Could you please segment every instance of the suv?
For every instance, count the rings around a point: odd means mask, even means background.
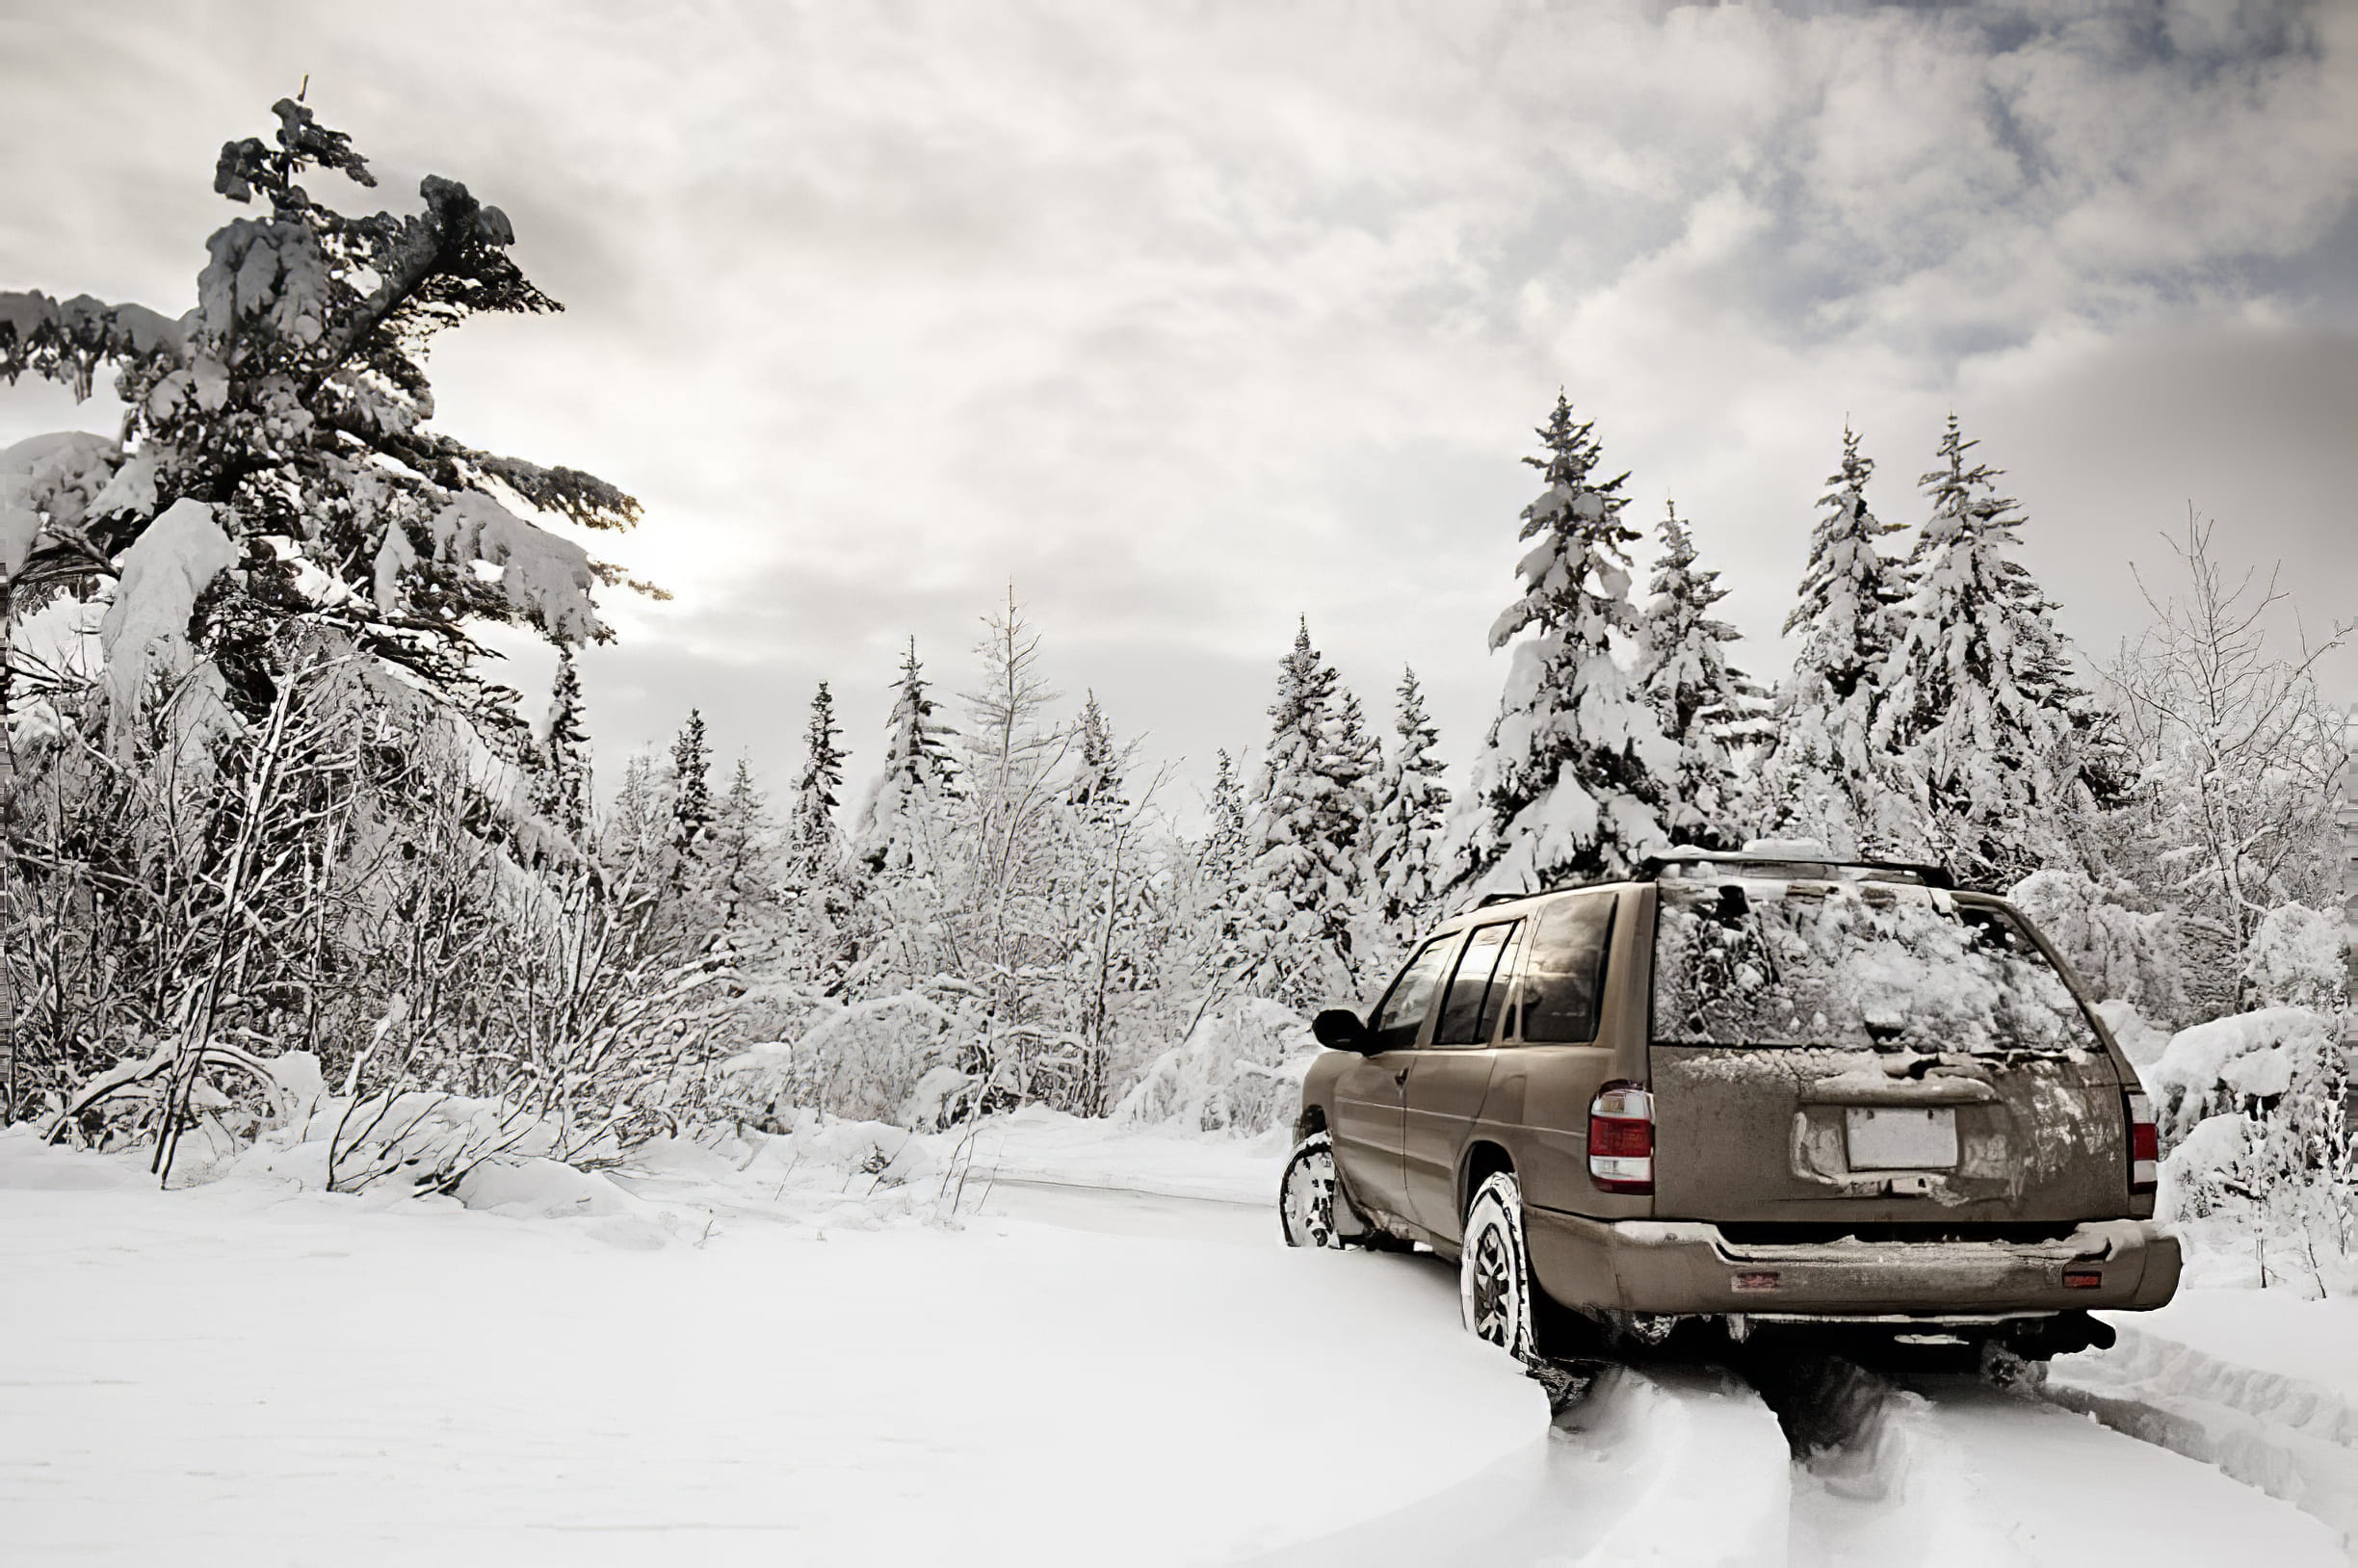
[[[1763,1323],[1838,1331],[1847,1342],[2038,1359],[2113,1341],[2088,1309],[2154,1309],[2171,1298],[2181,1268],[2177,1242],[2153,1223],[2158,1131],[2136,1077],[2063,960],[2021,914],[1996,896],[1957,889],[1937,868],[1681,851],[1625,882],[1482,901],[1423,941],[1372,1012],[1324,1011],[1279,1202],[1293,1245],[1425,1245],[1457,1260],[1467,1327],[1525,1358],[1611,1338],[1651,1344],[1717,1327],[1739,1342]]]

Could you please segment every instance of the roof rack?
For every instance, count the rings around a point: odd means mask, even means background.
[[[1931,863],[1875,859],[1848,859],[1802,854],[1679,849],[1646,858],[1639,867],[1639,879],[1723,875],[1831,880],[1901,880],[1938,889],[1955,889],[1958,883],[1947,868]]]
[[[1667,852],[1645,857],[1632,877],[1592,879],[1521,890],[1489,892],[1453,911],[1459,914],[1552,894],[1606,885],[1616,880],[1646,880],[1700,878],[1715,875],[1809,880],[1847,881],[1892,880],[1954,891],[1959,885],[1949,869],[1933,863],[1876,859],[1840,859],[1827,855],[1745,851],[1726,851],[1675,848]]]

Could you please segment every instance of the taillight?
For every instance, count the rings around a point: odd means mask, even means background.
[[[2159,1135],[2150,1098],[2141,1092],[2130,1091],[2126,1095],[2130,1138],[2131,1174],[2130,1189],[2133,1193],[2154,1192],[2158,1188]]]
[[[1650,1092],[1631,1083],[1617,1082],[1606,1085],[1592,1100],[1588,1124],[1588,1166],[1594,1185],[1607,1192],[1649,1195],[1654,1189],[1653,1146],[1653,1104]]]

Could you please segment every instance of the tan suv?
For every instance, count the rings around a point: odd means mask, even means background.
[[[2054,949],[2003,899],[1956,889],[1934,868],[1699,853],[1649,862],[1638,880],[1483,902],[1451,919],[1421,945],[1370,1014],[1330,1009],[1314,1026],[1326,1050],[1312,1065],[1279,1199],[1286,1237],[1294,1245],[1427,1245],[1458,1260],[1466,1325],[1517,1354],[1571,1353],[1611,1337],[1658,1345],[1680,1329],[1742,1339],[1763,1323],[1833,1329],[1861,1342],[2041,1358],[2113,1340],[2087,1309],[2153,1309],[2170,1299],[2180,1271],[2178,1243],[2153,1223],[2157,1129],[2131,1067]]]

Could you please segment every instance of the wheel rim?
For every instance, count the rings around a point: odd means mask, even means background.
[[[1515,1324],[1519,1315],[1520,1285],[1505,1235],[1497,1223],[1483,1224],[1471,1254],[1471,1301],[1474,1332],[1481,1339],[1504,1348],[1514,1348]]]
[[[1326,1248],[1341,1245],[1334,1222],[1336,1183],[1332,1154],[1321,1148],[1304,1154],[1290,1166],[1284,1193],[1284,1216],[1288,1238],[1295,1245]]]

